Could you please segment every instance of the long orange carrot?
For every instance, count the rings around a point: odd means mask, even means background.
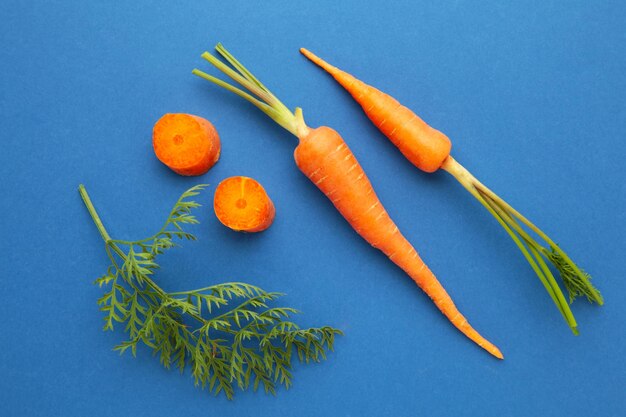
[[[216,189],[214,196],[214,210],[217,217],[222,224],[236,231],[253,232],[259,232],[268,229],[273,222],[275,215],[275,208],[273,203],[260,183],[251,178],[242,176],[236,176],[225,179],[221,182]]]
[[[300,107],[293,113],[285,106],[226,50],[219,44],[216,49],[237,71],[233,70],[207,52],[201,56],[250,91],[252,95],[245,91],[196,69],[193,73],[225,88],[248,100],[286,129],[299,138],[300,142],[294,153],[296,163],[299,168],[330,200],[359,235],[384,253],[397,265],[404,270],[433,301],[450,322],[469,338],[497,358],[504,358],[498,348],[484,338],[473,328],[459,311],[444,288],[419,256],[416,251],[400,232],[376,195],[368,178],[348,146],[337,132],[329,127],[309,128],[304,122]]]
[[[176,173],[187,176],[195,176],[205,174],[219,159],[221,147],[219,136],[213,125],[207,120],[198,116],[183,113],[181,114],[165,114],[155,124],[153,130],[153,148],[158,159]]]
[[[447,136],[426,124],[419,116],[390,96],[366,84],[347,73],[331,65],[302,47],[300,52],[331,75],[339,84],[343,86],[362,107],[367,116],[416,167],[428,173],[443,169],[455,177],[477,200],[482,203],[510,235],[540,279],[574,334],[578,334],[577,324],[561,290],[545,261],[551,261],[559,272],[569,293],[570,302],[577,296],[584,295],[592,302],[603,303],[600,293],[592,286],[589,275],[582,270],[542,231],[492,191],[481,183],[450,155],[451,144]],[[523,224],[547,243],[549,249],[541,245],[524,229]]]

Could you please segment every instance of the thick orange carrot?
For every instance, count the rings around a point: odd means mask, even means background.
[[[364,171],[349,148],[337,132],[327,127],[320,127],[299,135],[300,142],[295,151],[295,159],[298,167],[330,200],[356,231],[370,244],[384,253],[397,265],[407,273],[430,298],[451,323],[472,340],[496,357],[502,359],[502,355],[498,348],[485,339],[473,328],[459,311],[446,291],[412,246],[401,233],[381,203]]]
[[[554,241],[496,194],[485,186],[450,155],[451,144],[447,136],[423,122],[417,115],[390,96],[366,84],[347,73],[331,65],[302,47],[300,52],[335,78],[353,97],[362,107],[368,117],[396,146],[415,166],[426,172],[433,172],[441,168],[455,177],[480,203],[484,205],[509,234],[540,279],[559,310],[574,333],[578,335],[577,324],[561,290],[545,261],[552,262],[559,272],[568,291],[571,302],[575,297],[585,295],[590,302],[603,303],[600,293],[591,284],[589,275],[579,268]],[[542,246],[523,227],[524,225],[545,242],[549,248]]]
[[[430,298],[451,323],[470,339],[495,357],[502,359],[502,355],[498,348],[493,345],[473,329],[456,307],[451,298],[411,245],[400,232],[383,207],[365,173],[353,154],[341,137],[336,131],[328,127],[310,129],[303,120],[301,109],[297,108],[294,114],[283,104],[228,52],[219,44],[216,50],[238,71],[235,71],[207,52],[201,56],[250,91],[256,97],[234,86],[196,69],[193,73],[219,85],[241,96],[262,110],[283,127],[299,138],[300,143],[295,150],[294,155],[297,166],[331,201],[356,232],[372,245],[382,251],[397,265],[405,271]]]
[[[425,123],[420,117],[393,98],[377,89],[362,82],[351,75],[329,64],[302,47],[301,53],[332,75],[354,98],[361,105],[369,119],[384,133],[415,166],[426,172],[433,172],[439,169],[444,161],[450,153],[451,143],[447,136]]]
[[[219,159],[221,147],[219,136],[213,125],[207,120],[198,116],[187,114],[165,114],[155,124],[153,130],[153,148],[158,159],[176,173],[187,176],[195,176],[205,174]]]
[[[260,183],[251,178],[243,176],[236,176],[225,179],[221,182],[216,189],[214,196],[214,210],[217,217],[222,224],[236,231],[253,232],[259,232],[268,228],[273,222],[275,215],[275,208],[273,203]]]

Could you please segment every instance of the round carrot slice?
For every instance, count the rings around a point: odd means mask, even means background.
[[[158,159],[176,173],[187,176],[195,176],[205,174],[219,159],[221,146],[219,136],[213,125],[207,120],[198,116],[187,114],[165,114],[155,124],[153,130],[153,148]]]
[[[214,210],[217,217],[221,223],[235,231],[258,232],[265,230],[272,224],[275,216],[275,208],[271,200],[262,186],[258,182],[251,178],[243,176],[235,176],[223,180],[217,187],[214,196]]]

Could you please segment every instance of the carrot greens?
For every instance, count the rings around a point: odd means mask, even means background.
[[[288,389],[292,383],[291,366],[294,351],[301,362],[318,362],[326,357],[326,352],[333,349],[334,337],[342,332],[329,326],[302,329],[288,318],[298,310],[287,307],[269,307],[283,293],[267,292],[256,286],[239,282],[227,282],[189,291],[167,292],[157,285],[152,277],[158,267],[155,258],[176,245],[175,239],[196,240],[195,236],[183,229],[187,226],[199,223],[191,211],[201,205],[189,199],[198,194],[206,185],[198,185],[184,192],[174,206],[161,229],[154,236],[134,241],[111,239],[96,211],[84,186],[80,184],[79,192],[105,243],[105,249],[111,263],[104,275],[96,279],[95,283],[109,290],[97,301],[104,314],[104,330],[113,330],[116,322],[124,326],[129,338],[113,348],[121,353],[129,350],[135,356],[139,345],[146,345],[167,369],[175,365],[182,374],[189,365],[196,384],[216,394],[223,392],[229,400],[233,398],[236,386],[243,391],[251,386],[255,391],[261,384],[265,391],[275,393],[276,385],[283,385]]]
[[[603,299],[600,293],[591,283],[591,276],[576,265],[562,249],[540,229],[483,184],[453,158],[448,155],[441,168],[455,177],[463,187],[467,190],[488,210],[512,238],[544,286],[573,333],[579,335],[578,326],[569,305],[576,297],[584,296],[592,303],[603,304]],[[565,298],[552,272],[546,263],[546,260],[552,263],[559,273],[569,296],[569,304]],[[548,248],[544,246],[531,235],[528,230],[532,232],[542,240]]]

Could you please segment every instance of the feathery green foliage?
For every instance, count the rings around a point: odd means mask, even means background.
[[[287,307],[269,307],[271,303],[283,294],[265,291],[252,285],[239,282],[224,283],[190,291],[166,293],[151,278],[158,266],[154,258],[176,245],[174,239],[195,240],[195,236],[185,231],[184,226],[199,223],[191,211],[201,205],[189,199],[199,193],[206,185],[198,185],[182,194],[159,231],[149,238],[133,241],[110,239],[83,185],[79,185],[79,192],[105,242],[105,250],[111,262],[106,273],[94,282],[109,289],[97,302],[104,313],[104,330],[113,330],[116,323],[123,324],[129,338],[113,348],[121,353],[129,350],[135,356],[139,345],[146,345],[167,369],[175,365],[182,372],[189,366],[197,386],[206,387],[216,395],[222,392],[232,400],[236,386],[243,390],[252,386],[255,391],[261,384],[265,391],[275,393],[276,385],[284,385],[287,389],[292,384],[291,365],[294,350],[300,362],[318,362],[326,357],[326,351],[333,349],[335,335],[342,335],[341,331],[328,326],[303,329],[288,319],[298,311]]]

